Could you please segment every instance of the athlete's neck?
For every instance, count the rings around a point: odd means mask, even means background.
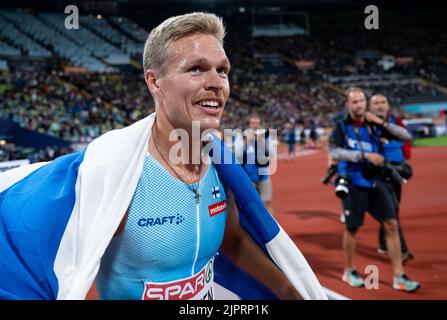
[[[184,133],[188,131],[183,130],[179,130],[175,133],[171,135],[172,132],[176,130],[172,125],[163,123],[163,121],[157,121],[156,118],[152,131],[152,141],[156,144],[156,148],[162,153],[163,157],[170,161],[170,163],[197,175],[198,168],[202,167],[202,160],[201,156],[202,152],[202,146],[201,142],[193,141],[193,137],[189,131],[186,137]],[[176,137],[176,140],[171,140],[170,136]],[[151,146],[149,142],[149,151],[151,150]],[[175,157],[175,159],[169,157],[171,156]]]

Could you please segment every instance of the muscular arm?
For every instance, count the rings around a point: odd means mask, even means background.
[[[241,269],[262,283],[281,299],[302,299],[302,298],[284,274],[266,255],[261,249],[240,225],[238,213],[235,201],[232,193],[228,191],[229,209],[223,242],[221,248],[222,252],[236,265]]]

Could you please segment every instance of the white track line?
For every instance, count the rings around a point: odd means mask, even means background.
[[[318,153],[322,151],[323,150],[304,150],[306,151],[302,151],[295,153],[297,154],[290,159],[300,158],[298,157],[300,157],[312,155]],[[281,152],[280,154],[279,152],[277,158],[280,159],[288,159],[288,153],[286,152]]]

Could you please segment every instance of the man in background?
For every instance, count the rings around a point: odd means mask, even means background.
[[[285,139],[288,145],[288,159],[294,158],[296,155],[296,131],[295,124],[290,122],[289,121],[286,125]]]
[[[269,135],[269,131],[261,128],[261,120],[258,114],[252,113],[249,117],[248,124],[248,128],[244,133],[244,137],[243,158],[242,163],[247,174],[250,178],[258,192],[263,202],[270,214],[274,215],[274,212],[272,204],[272,185],[269,167],[276,154],[272,139]]]
[[[411,159],[411,145],[410,141],[404,141],[381,139],[382,153],[386,161],[388,161],[391,165],[404,166],[408,169],[408,165],[405,160]],[[396,210],[396,217],[398,221],[399,235],[401,244],[402,260],[405,264],[414,258],[413,254],[409,251],[402,229],[399,217],[399,212],[402,190],[402,184],[390,179],[384,179],[384,184],[391,194]],[[390,112],[390,106],[387,97],[381,94],[375,94],[370,99],[370,111],[385,121],[395,124],[404,128],[405,127],[401,119]],[[379,245],[378,252],[382,254],[387,254],[387,248],[385,238],[385,233],[383,225],[381,225],[379,235]],[[403,178],[409,178],[408,175]]]
[[[355,287],[364,286],[364,280],[355,268],[354,259],[357,232],[363,224],[366,210],[385,227],[385,238],[394,275],[392,285],[393,289],[408,292],[413,292],[421,286],[417,281],[413,281],[405,274],[402,262],[398,232],[398,225],[394,206],[390,194],[384,185],[380,176],[380,170],[384,160],[383,156],[379,153],[379,138],[407,140],[412,138],[407,130],[394,124],[389,123],[366,110],[367,101],[362,89],[353,87],[346,90],[346,105],[348,114],[345,120],[338,122],[330,136],[330,156],[332,160],[339,161],[339,169],[344,171],[351,182],[349,193],[342,201],[345,218],[346,228],[343,238],[343,248],[345,259],[345,268],[342,278],[343,282]]]

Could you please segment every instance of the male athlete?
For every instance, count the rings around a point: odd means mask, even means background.
[[[101,299],[135,299],[161,297],[163,284],[181,283],[205,271],[211,266],[219,249],[237,265],[263,283],[279,297],[286,299],[297,299],[299,295],[284,275],[266,256],[239,224],[237,209],[231,194],[222,184],[213,165],[202,163],[201,146],[197,149],[192,148],[192,124],[195,120],[200,126],[200,131],[219,128],[221,117],[230,91],[228,77],[230,70],[230,64],[223,48],[224,28],[220,19],[212,14],[195,13],[168,19],[151,31],[145,46],[143,60],[145,79],[156,105],[156,118],[148,144],[148,153],[136,191],[125,216],[103,257],[97,280],[99,294]],[[170,150],[178,141],[169,140],[170,132],[184,128],[190,139],[182,142],[180,153],[189,155],[187,163],[174,163],[170,158]],[[194,292],[194,298],[208,299],[213,297],[212,288],[204,286],[201,292]],[[219,203],[223,208],[210,214],[209,208]],[[180,299],[185,298],[178,294],[171,297]],[[195,156],[200,161],[196,164],[192,163]]]
[[[221,19],[212,14],[193,13],[168,19],[152,30],[146,43],[143,58],[145,79],[156,105],[156,112],[125,128],[108,132],[91,142],[84,151],[64,156],[47,163],[41,163],[13,170],[0,174],[0,289],[0,299],[83,299],[95,279],[101,299],[212,299],[214,281],[243,298],[251,298],[255,292],[268,292],[258,297],[289,299],[328,299],[304,258],[284,231],[268,214],[241,167],[236,164],[209,163],[207,146],[222,146],[220,139],[211,139],[202,150],[201,138],[193,135],[198,126],[201,132],[218,128],[229,91],[228,77],[230,64],[223,48],[224,29]],[[241,277],[241,269],[250,275]],[[214,260],[219,269],[214,274]]]
[[[378,173],[385,159],[379,153],[379,138],[408,140],[412,137],[405,129],[394,124],[389,123],[366,110],[366,98],[364,92],[359,88],[349,88],[346,92],[346,105],[348,113],[346,119],[337,123],[330,137],[330,156],[332,160],[339,161],[339,170],[350,178],[351,184],[348,196],[342,199],[346,228],[343,239],[343,249],[345,257],[345,269],[342,277],[343,281],[354,287],[360,287],[364,285],[364,281],[355,268],[354,260],[356,233],[363,224],[365,212],[367,211],[384,226],[386,243],[394,274],[392,287],[397,290],[412,292],[420,287],[418,282],[410,280],[404,272],[402,264],[399,237],[395,210],[389,193],[383,184]]]
[[[405,160],[410,158],[411,152],[411,145],[409,141],[402,141],[385,139],[381,139],[381,151],[386,161],[408,171],[409,167]],[[396,208],[396,217],[399,223],[399,234],[401,245],[402,259],[404,263],[408,262],[413,259],[413,255],[408,249],[407,243],[404,236],[400,222],[399,215],[399,209],[401,200],[402,184],[390,179],[386,179],[384,183],[391,195]],[[387,97],[381,94],[375,94],[370,99],[369,107],[370,111],[382,119],[390,123],[405,127],[401,119],[390,112],[390,106]],[[378,252],[385,254],[387,253],[384,228],[381,226],[379,234],[379,245]],[[408,176],[403,177],[408,179]]]

